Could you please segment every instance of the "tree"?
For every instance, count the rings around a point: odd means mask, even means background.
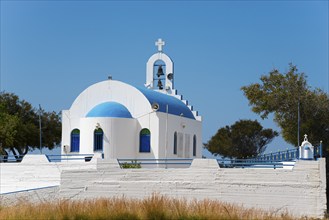
[[[275,136],[279,136],[277,132],[270,129],[265,129],[260,125],[258,121],[246,120],[241,120],[236,122],[233,125],[220,128],[217,132],[205,145],[208,150],[215,155],[221,155],[225,157],[236,158],[254,157],[264,152],[268,144],[272,141]]]
[[[17,160],[21,160],[23,155],[25,155],[28,151],[36,148],[40,146],[39,133],[39,112],[41,116],[43,126],[42,131],[42,146],[51,149],[60,142],[61,136],[61,124],[59,115],[54,112],[46,112],[42,109],[40,112],[32,107],[32,105],[24,100],[20,100],[18,96],[11,93],[1,92],[0,97],[0,154],[8,155],[9,151],[13,153]]]
[[[13,144],[14,142],[15,136],[17,133],[16,127],[18,126],[18,121],[19,123],[18,117],[14,115],[10,115],[5,112],[3,107],[1,104],[0,109],[0,155],[4,155],[4,159],[6,160],[8,156],[8,154],[4,149],[2,146],[9,146]]]
[[[248,99],[253,111],[261,116],[262,119],[267,118],[269,114],[274,113],[274,121],[278,124],[282,131],[283,138],[288,142],[296,146],[298,145],[298,107],[300,114],[300,135],[307,134],[310,140],[314,143],[318,143],[322,140],[325,144],[329,144],[329,95],[319,89],[312,90],[307,84],[305,73],[299,73],[297,67],[289,63],[289,70],[285,73],[281,73],[276,69],[273,70],[267,75],[260,76],[261,83],[255,83],[241,88]]]

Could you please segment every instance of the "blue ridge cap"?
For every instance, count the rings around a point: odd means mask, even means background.
[[[128,109],[123,105],[117,102],[111,102],[106,102],[99,104],[94,107],[87,113],[86,117],[104,117],[123,118],[132,118],[132,116]]]
[[[172,96],[168,95],[142,87],[134,87],[137,89],[147,98],[151,105],[154,103],[158,103],[159,107],[158,111],[166,113],[166,107],[168,104],[168,113],[171,114],[188,118],[192,119],[196,119],[195,118],[193,114],[189,108],[180,100]]]

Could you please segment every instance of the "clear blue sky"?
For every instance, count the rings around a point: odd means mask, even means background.
[[[231,124],[240,119],[258,119],[264,127],[280,130],[271,119],[261,121],[259,116],[251,112],[248,102],[241,91],[240,87],[259,81],[260,76],[275,68],[285,72],[289,62],[296,64],[300,71],[307,73],[309,84],[313,87],[318,87],[328,92],[329,81],[328,72],[328,1],[162,1],[158,2],[144,1],[1,1],[1,65],[0,90],[14,93],[36,106],[40,103],[47,111],[68,109],[78,94],[91,84],[104,80],[110,75],[115,79],[137,86],[143,85],[145,81],[145,68],[147,60],[157,50],[153,43],[159,38],[165,39],[166,45],[163,50],[175,61],[175,86],[203,117],[203,142],[207,141],[220,127]],[[289,146],[279,137],[270,146],[269,150],[284,149]]]

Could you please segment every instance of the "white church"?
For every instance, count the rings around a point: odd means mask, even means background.
[[[101,153],[105,159],[129,158],[136,159],[152,158],[156,159],[171,158],[202,158],[202,119],[189,103],[180,96],[174,86],[174,68],[173,61],[163,51],[164,42],[160,38],[155,44],[159,50],[149,58],[146,67],[146,85],[141,87],[136,87],[120,81],[109,79],[92,85],[85,89],[75,100],[70,109],[62,111],[62,146],[61,150],[63,154],[90,154]]]

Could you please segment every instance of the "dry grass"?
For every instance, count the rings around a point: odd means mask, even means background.
[[[40,219],[44,220],[49,219],[77,219],[140,219],[228,219],[264,219],[268,220],[273,219],[280,219],[284,220],[295,219],[286,214],[281,214],[266,212],[256,209],[249,209],[229,204],[211,200],[193,201],[189,202],[185,200],[172,199],[162,196],[154,195],[146,199],[142,200],[122,198],[102,199],[79,201],[61,201],[50,203],[41,203],[37,204],[22,202],[14,206],[6,207],[0,207],[0,219]]]

